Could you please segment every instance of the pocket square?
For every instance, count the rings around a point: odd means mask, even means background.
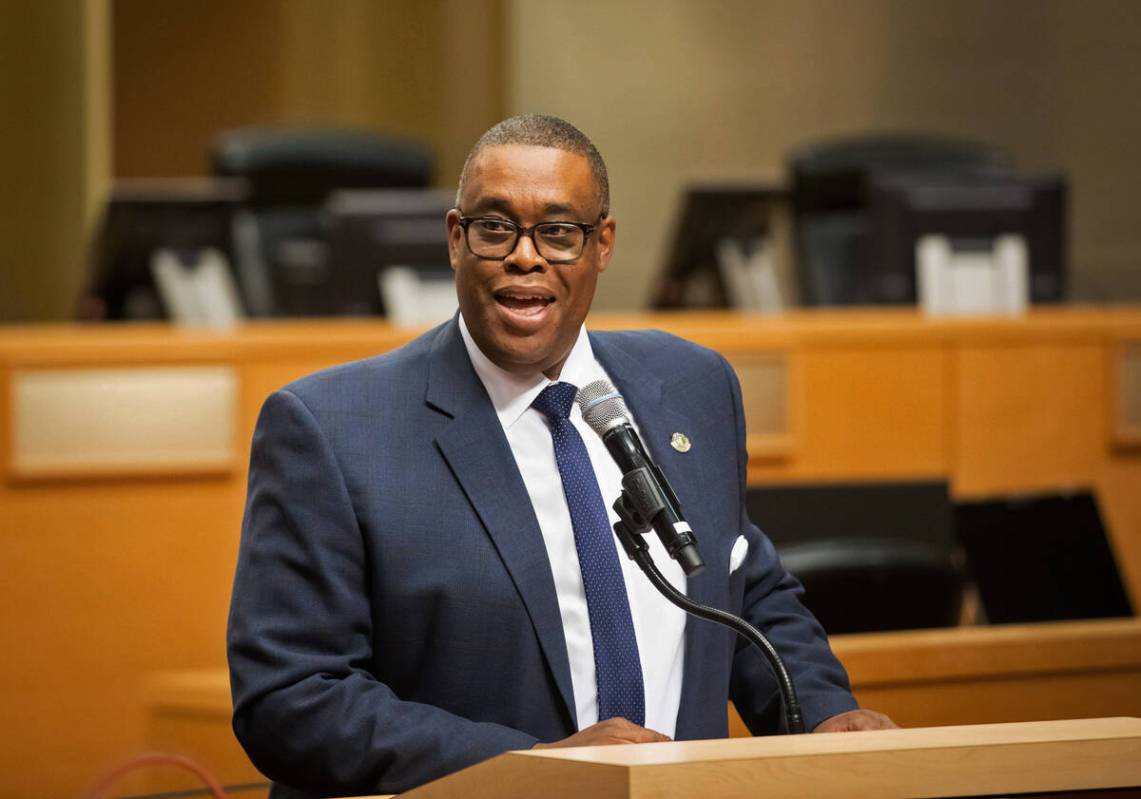
[[[740,535],[735,541],[730,554],[730,574],[735,573],[741,566],[748,552],[749,546],[748,542],[744,536]]]

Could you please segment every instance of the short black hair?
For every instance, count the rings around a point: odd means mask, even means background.
[[[498,123],[483,134],[474,145],[465,160],[459,179],[456,201],[458,207],[470,167],[478,154],[488,147],[517,144],[552,148],[581,155],[587,158],[591,166],[602,217],[608,215],[610,203],[607,168],[601,155],[591,140],[575,126],[558,117],[536,114],[524,114],[511,117]]]

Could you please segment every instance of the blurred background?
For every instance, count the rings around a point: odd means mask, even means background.
[[[454,308],[441,221],[469,147],[494,122],[524,111],[562,115],[592,138],[607,161],[618,233],[616,257],[600,283],[592,326],[661,326],[724,352],[741,376],[750,430],[749,509],[802,577],[862,700],[909,725],[1141,714],[1141,628],[1132,614],[1141,594],[1141,106],[1141,4],[1132,0],[584,0],[565,4],[528,0],[0,0],[0,558],[5,619],[0,630],[0,796],[77,796],[116,764],[151,748],[191,755],[231,785],[265,787],[230,735],[224,628],[243,503],[249,436],[265,394],[305,372],[396,347]],[[194,779],[129,776],[111,795],[189,788]]]
[[[70,318],[86,281],[87,248],[112,185],[117,179],[211,175],[211,155],[223,132],[250,126],[348,128],[398,136],[423,144],[433,156],[432,185],[452,188],[467,149],[479,133],[508,114],[530,111],[564,115],[592,137],[608,160],[621,239],[616,260],[597,302],[600,309],[644,309],[654,296],[654,281],[666,262],[683,190],[696,181],[782,181],[795,149],[841,136],[903,132],[962,138],[1002,150],[1022,172],[1062,171],[1069,179],[1071,298],[1100,301],[1141,299],[1141,230],[1133,192],[1141,176],[1141,111],[1132,100],[1141,89],[1141,8],[1128,0],[1013,2],[864,0],[860,2],[585,2],[572,7],[533,2],[247,0],[241,3],[125,0],[4,4],[1,160],[4,177],[0,318],[11,322]]]

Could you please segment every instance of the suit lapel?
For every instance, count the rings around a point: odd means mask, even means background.
[[[467,354],[455,319],[436,338],[429,361],[427,403],[453,418],[436,438],[436,443],[490,536],[516,587],[532,621],[541,648],[550,667],[572,728],[577,728],[575,706],[564,633],[551,568],[541,532],[524,485],[499,420]]]
[[[683,432],[699,441],[704,424],[696,414],[677,407],[677,403],[670,401],[668,385],[644,366],[643,362],[622,349],[619,341],[605,334],[591,333],[591,342],[596,357],[612,378],[634,416],[649,454],[666,475],[698,537],[698,545],[707,564],[704,572],[696,577],[687,579],[686,593],[692,600],[705,604],[712,603],[715,593],[713,531],[708,531],[703,539],[699,519],[708,517],[703,506],[704,481],[701,472],[700,455],[678,453],[668,445],[674,432]],[[686,733],[708,709],[701,706],[701,683],[704,677],[699,666],[706,660],[702,652],[712,625],[690,617],[686,620],[683,682],[677,723],[676,738],[690,737]]]

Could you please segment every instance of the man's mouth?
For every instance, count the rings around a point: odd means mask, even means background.
[[[515,314],[525,316],[538,316],[550,305],[555,301],[552,295],[542,292],[535,292],[514,290],[495,292],[494,297],[499,305]]]

